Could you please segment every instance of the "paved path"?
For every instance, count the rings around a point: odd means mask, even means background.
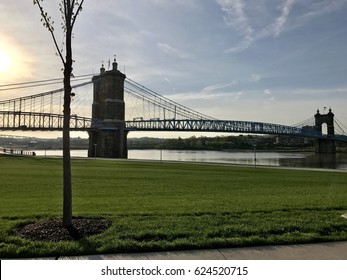
[[[313,244],[288,245],[274,246],[265,246],[241,248],[198,250],[182,251],[158,252],[143,253],[121,254],[98,255],[63,257],[57,258],[60,260],[347,260],[347,241],[345,242],[315,243]]]

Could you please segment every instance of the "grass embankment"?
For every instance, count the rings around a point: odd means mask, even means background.
[[[73,160],[73,216],[100,217],[112,220],[113,226],[102,234],[93,236],[74,242],[33,242],[14,236],[13,230],[20,225],[30,222],[60,217],[62,206],[62,168],[60,159],[26,158],[0,158],[1,177],[0,184],[0,257],[22,257],[67,255],[164,250],[279,244],[341,240],[347,240],[347,220],[340,217],[347,211],[347,173],[306,171],[201,165],[195,164],[148,163],[119,161],[85,160]]]

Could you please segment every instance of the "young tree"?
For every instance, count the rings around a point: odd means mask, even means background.
[[[71,167],[70,144],[70,120],[71,110],[70,106],[71,100],[71,79],[73,67],[72,42],[73,30],[77,17],[82,10],[82,7],[84,0],[63,0],[59,3],[62,21],[62,30],[65,36],[65,58],[64,55],[64,50],[59,48],[55,34],[54,26],[54,22],[44,9],[42,3],[45,0],[33,0],[33,3],[37,5],[41,13],[41,21],[46,28],[47,28],[51,35],[58,54],[63,64],[64,101],[64,107],[63,112],[64,116],[63,127],[63,225],[66,227],[72,227],[72,190]]]

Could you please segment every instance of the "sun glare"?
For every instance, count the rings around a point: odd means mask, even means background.
[[[11,66],[12,62],[10,57],[6,52],[1,49],[0,50],[0,73],[2,73],[8,70]]]

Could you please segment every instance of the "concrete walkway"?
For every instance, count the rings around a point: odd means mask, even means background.
[[[311,244],[290,245],[272,246],[265,246],[241,248],[199,250],[181,251],[159,252],[142,253],[120,254],[98,255],[63,257],[56,258],[59,260],[347,260],[347,241],[345,242],[317,243]]]

